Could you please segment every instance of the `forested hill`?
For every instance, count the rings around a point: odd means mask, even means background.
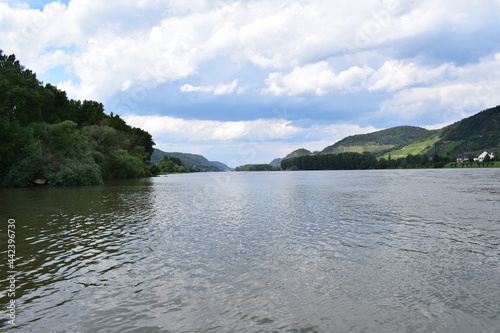
[[[500,106],[485,110],[446,127],[440,131],[440,139],[434,145],[430,153],[450,156],[468,153],[473,154],[478,154],[485,150],[500,153]]]
[[[69,99],[66,93],[49,84],[44,84],[38,80],[35,73],[21,65],[14,55],[7,56],[0,49],[0,186],[24,186],[36,182],[46,182],[53,185],[90,185],[99,184],[108,179],[144,177],[156,173],[157,168],[150,163],[154,143],[150,134],[142,129],[129,126],[117,115],[106,115],[103,104],[95,101],[82,101]]]
[[[361,153],[366,151],[378,154],[391,150],[400,148],[431,133],[431,131],[419,127],[407,126],[399,126],[371,133],[355,135],[345,138],[331,146],[326,147],[320,154],[336,154],[346,152],[356,152]]]
[[[351,136],[340,141],[335,144],[324,149],[321,153],[357,152],[361,153],[366,151],[371,152],[379,156],[405,157],[409,155],[420,155],[425,154],[429,157],[437,155],[454,159],[459,155],[465,154],[478,155],[484,151],[500,153],[500,105],[481,112],[438,130],[427,130],[422,128],[406,126],[392,128],[368,134]]]
[[[371,133],[349,136],[328,147],[321,151],[320,155],[369,152],[379,157],[405,158],[411,156],[419,155],[429,157],[436,155],[451,159],[463,154],[480,155],[484,150],[500,154],[500,106],[496,106],[459,121],[453,124],[437,130],[428,130],[420,127],[404,126],[395,127]],[[272,165],[279,165],[280,161],[295,157],[290,155],[282,159],[275,159]],[[315,151],[314,155],[318,155]]]
[[[195,171],[207,172],[212,171],[227,171],[232,169],[226,165],[220,162],[212,162],[207,159],[201,155],[187,153],[173,152],[165,152],[155,148],[151,159],[152,163],[156,164],[160,161],[163,156],[167,156],[177,158],[187,167]]]

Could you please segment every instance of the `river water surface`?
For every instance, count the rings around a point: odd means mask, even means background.
[[[7,321],[7,221],[16,220],[16,330],[23,332],[500,332],[500,169],[443,169],[439,170],[411,170],[215,173],[183,174],[139,180],[109,182],[102,186],[88,187],[0,189],[1,298],[0,331],[10,327]]]

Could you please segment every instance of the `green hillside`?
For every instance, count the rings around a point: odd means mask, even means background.
[[[432,131],[427,135],[399,149],[391,150],[385,153],[384,157],[391,155],[392,158],[396,158],[405,157],[409,155],[418,155],[427,154],[441,138],[440,133],[441,135],[441,130],[437,131]]]
[[[377,155],[382,155],[387,152],[399,149],[412,143],[428,135],[432,132],[421,127],[405,126],[399,126],[371,133],[350,136],[324,149],[320,154],[337,154],[347,152],[354,152],[361,153],[365,151],[371,152]]]
[[[410,155],[431,157],[437,155],[453,160],[459,155],[468,154],[476,157],[485,150],[500,155],[500,105],[478,113],[439,130],[428,130],[420,127],[404,126],[395,127],[371,133],[349,136],[324,149],[320,155],[369,152],[375,154],[378,158],[391,156],[392,159],[405,158]],[[311,154],[298,154],[298,152],[309,152],[304,149],[300,149],[290,154],[284,159],[277,159],[272,163],[281,162],[289,157],[293,158]]]
[[[500,106],[483,111],[436,131],[432,131],[430,135],[425,136],[399,149],[386,152],[385,157],[391,154],[392,158],[405,157],[411,155],[427,154],[429,156],[438,155],[453,158],[462,154],[478,155],[484,151],[500,153]]]
[[[441,139],[435,143],[433,147],[429,152],[431,154],[437,154],[445,156],[454,156],[464,154],[478,154],[485,150],[500,153],[500,106],[485,110],[446,127],[441,130]]]

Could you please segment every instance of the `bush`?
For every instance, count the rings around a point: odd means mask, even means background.
[[[46,157],[42,151],[42,146],[40,142],[35,140],[32,137],[28,139],[28,143],[19,153],[17,162],[10,168],[3,182],[2,186],[13,187],[17,187],[26,186],[33,181],[37,179],[46,179],[50,172]]]
[[[128,153],[127,150],[119,149],[112,153],[109,159],[109,169],[111,172],[111,178],[115,179],[130,178],[134,178],[145,177],[147,173],[144,166],[145,166],[141,159]]]
[[[69,159],[64,163],[57,172],[55,172],[51,178],[51,184],[56,185],[74,186],[85,185],[99,185],[103,183],[102,178],[101,171],[98,165],[93,160],[89,159],[83,160]]]

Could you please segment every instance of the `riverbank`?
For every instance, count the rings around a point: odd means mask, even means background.
[[[445,167],[448,168],[500,168],[500,161],[493,161],[491,162],[467,162],[457,163],[455,162],[446,164]]]

